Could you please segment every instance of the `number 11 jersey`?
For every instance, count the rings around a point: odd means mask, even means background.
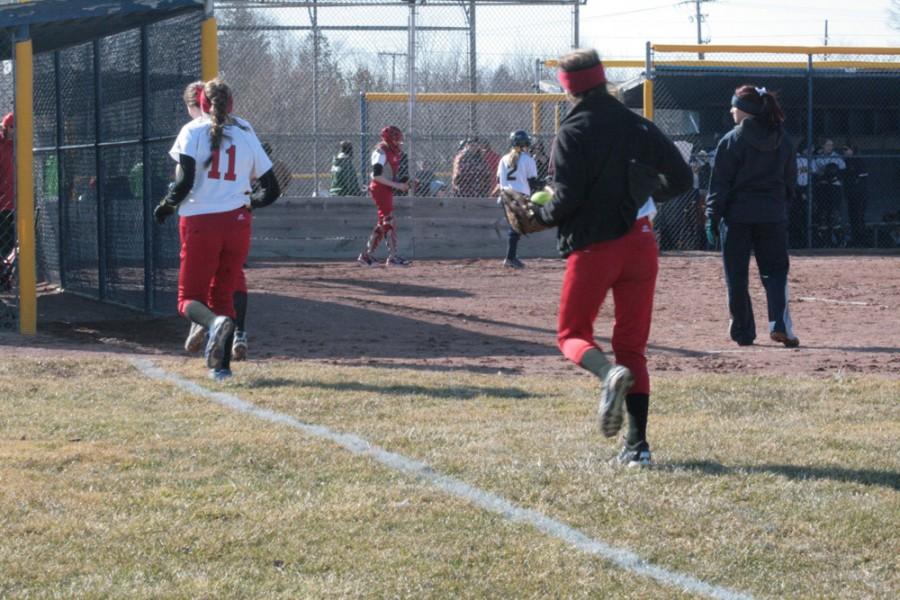
[[[179,216],[191,216],[232,211],[248,203],[247,193],[251,190],[251,182],[273,167],[251,126],[243,120],[233,117],[236,123],[225,126],[219,150],[214,154],[211,149],[210,131],[212,126],[210,118],[204,115],[183,126],[169,152],[170,157],[177,161],[182,154],[193,158],[196,163],[196,174],[191,192],[179,207]]]

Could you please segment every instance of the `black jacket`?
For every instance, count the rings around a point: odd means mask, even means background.
[[[638,190],[629,177],[630,163],[645,165],[665,176],[667,184],[653,192],[653,197],[660,201],[690,190],[693,182],[692,171],[675,145],[651,122],[637,115],[611,96],[597,93],[580,100],[561,123],[552,154],[555,176],[555,191],[553,200],[542,207],[537,218],[546,225],[557,226],[558,249],[563,256],[597,242],[618,238],[626,234],[634,223],[638,210],[649,197],[644,189]]]
[[[717,147],[706,204],[706,216],[715,222],[724,217],[728,222],[741,223],[770,223],[786,221],[788,204],[794,198],[797,175],[796,157],[793,143],[780,126],[778,130],[769,130],[753,117],[748,117],[722,138]]]

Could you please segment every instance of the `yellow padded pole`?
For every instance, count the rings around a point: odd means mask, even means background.
[[[218,57],[217,28],[217,22],[215,17],[211,16],[203,21],[201,25],[201,77],[204,81],[208,81],[217,77],[219,72]]]
[[[653,91],[653,80],[648,78],[643,81],[643,116],[647,119],[652,121],[654,116]]]
[[[35,335],[37,317],[36,294],[36,255],[33,168],[33,53],[32,42],[30,38],[15,42],[15,134],[16,212],[18,245],[19,311],[19,330],[24,335]]]

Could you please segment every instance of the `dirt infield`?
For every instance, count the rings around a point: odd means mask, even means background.
[[[565,263],[560,260],[531,260],[524,271],[506,270],[495,260],[421,261],[408,268],[363,268],[352,262],[258,262],[249,266],[247,276],[251,288],[249,326],[252,360],[295,359],[398,368],[561,374],[578,372],[560,356],[555,344],[556,306]],[[700,372],[828,376],[866,374],[900,377],[900,256],[794,256],[790,279],[793,319],[802,347],[790,351],[768,340],[763,292],[755,268],[751,267],[753,301],[759,329],[756,346],[739,347],[728,339],[724,286],[719,257],[710,253],[662,256],[649,350],[652,375]],[[39,336],[31,341],[12,334],[0,334],[0,345],[16,346],[16,353],[81,352],[178,353],[188,325],[178,317],[152,318],[46,289],[39,299]],[[597,337],[607,349],[612,325],[611,299],[597,320]]]

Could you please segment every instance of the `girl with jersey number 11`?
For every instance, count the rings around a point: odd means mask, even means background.
[[[183,126],[168,154],[177,162],[175,181],[153,213],[160,225],[178,209],[181,247],[178,286],[178,312],[210,333],[203,353],[212,379],[221,380],[231,376],[230,364],[236,316],[233,299],[238,280],[249,251],[252,216],[247,204],[254,208],[269,205],[279,197],[281,191],[272,170],[273,165],[250,126],[232,117],[233,99],[231,89],[219,78],[205,83],[200,96],[201,117]],[[256,178],[259,183],[258,191],[251,192],[251,183]]]

